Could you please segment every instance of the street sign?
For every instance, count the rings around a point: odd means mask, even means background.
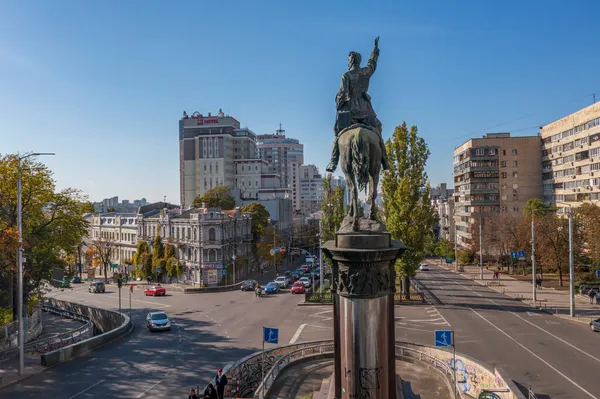
[[[222,275],[225,276],[227,275],[227,270],[225,269],[223,270],[222,271]]]
[[[272,248],[270,251],[270,255],[273,256],[274,256],[275,252]]]
[[[157,269],[156,267],[156,272],[160,272],[161,270],[161,269],[159,266]]]
[[[524,250],[521,250],[518,252],[518,256],[519,260],[525,260],[525,252]]]
[[[285,254],[286,250],[285,247],[281,247],[280,249],[280,253],[283,254]]]
[[[453,331],[449,330],[436,330],[435,333],[435,346],[438,347],[442,347],[453,346]]]
[[[280,248],[279,247],[275,247],[274,250],[276,252],[280,252]]]
[[[596,270],[596,277],[599,278],[600,278],[600,269],[598,270]]]
[[[518,255],[516,251],[512,251],[511,254],[511,258],[512,258],[516,259],[518,256]]]
[[[110,268],[113,269],[117,268],[118,266],[118,264],[110,264]]]
[[[263,336],[264,334],[263,341],[265,342],[273,344],[278,344],[278,329],[274,328],[271,328],[263,327]]]

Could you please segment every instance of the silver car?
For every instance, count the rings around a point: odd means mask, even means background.
[[[151,332],[156,331],[162,331],[171,329],[171,323],[167,316],[165,312],[152,312],[147,314],[146,321],[147,327]]]
[[[311,286],[311,281],[309,277],[302,277],[298,280],[304,284],[305,288],[310,288]]]
[[[287,288],[290,282],[290,279],[286,276],[279,276],[273,281],[276,283],[282,288]]]

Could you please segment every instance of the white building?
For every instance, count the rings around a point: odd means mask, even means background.
[[[438,215],[439,219],[439,239],[446,239],[454,243],[455,241],[454,210],[454,197],[450,196],[448,199],[441,197],[433,201],[432,202],[435,210]]]
[[[343,186],[344,190],[344,207],[350,204],[350,193],[347,186],[345,178],[341,176],[333,176],[331,180],[331,186],[334,191],[338,185],[339,185]]]
[[[251,216],[247,214],[242,214],[239,210],[223,211],[219,208],[194,208],[183,210],[164,203],[157,203],[140,208],[137,217],[137,232],[140,240],[144,240],[151,244],[159,232],[163,242],[173,244],[176,249],[176,256],[185,267],[186,277],[192,280],[194,284],[214,285],[229,284],[233,283],[235,272],[235,281],[239,281],[254,270],[254,264],[251,260]]]
[[[322,176],[319,173],[318,168],[314,165],[303,165],[299,167],[300,189],[301,211],[303,215],[309,215],[318,211],[321,209],[321,205],[324,197],[323,182]]]
[[[103,213],[91,215],[89,219],[90,224],[88,234],[90,235],[86,241],[86,247],[90,247],[94,243],[104,245],[107,243],[112,247],[111,254],[110,263],[118,265],[116,271],[125,272],[131,271],[124,262],[131,261],[136,250],[137,240],[137,230],[136,221],[137,215],[134,213]],[[98,268],[97,272],[104,271]]]

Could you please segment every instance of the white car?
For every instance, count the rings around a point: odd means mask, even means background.
[[[426,264],[421,264],[419,268],[420,271],[429,271],[429,266]]]
[[[305,288],[310,288],[311,286],[311,282],[309,277],[302,277],[298,280],[304,284]]]
[[[276,283],[282,288],[287,288],[289,281],[288,277],[284,276],[279,276],[273,281]]]

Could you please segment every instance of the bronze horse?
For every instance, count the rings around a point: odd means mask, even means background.
[[[377,189],[382,162],[382,151],[380,147],[380,139],[378,134],[366,125],[360,124],[351,126],[340,133],[339,143],[340,155],[340,166],[345,176],[347,185],[351,195],[351,202],[348,216],[352,217],[352,228],[355,232],[359,230],[359,217],[358,206],[359,208],[358,192],[365,190],[368,184],[367,203],[371,206],[369,217],[372,221],[377,219],[375,202],[377,195]]]

